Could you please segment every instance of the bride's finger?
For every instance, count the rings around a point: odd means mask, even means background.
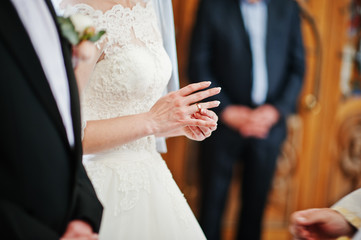
[[[217,124],[216,126],[208,128],[200,127],[200,130],[203,132],[206,137],[210,136],[210,134],[208,133],[215,131],[217,128]],[[210,117],[202,115],[198,113],[197,113],[193,115],[196,117],[194,118],[201,119],[207,121],[209,119],[211,119],[215,121],[216,122],[217,122],[218,118],[216,114],[214,114],[216,118],[214,119],[213,119]]]
[[[205,137],[207,137],[211,136],[212,131],[211,128],[199,127],[199,129]]]
[[[216,113],[212,111],[205,108],[201,108],[201,110],[200,111],[195,114],[197,114],[201,115],[206,116],[216,121],[218,121],[218,117]]]
[[[185,119],[181,121],[180,121],[182,125],[189,126],[193,126],[204,127],[213,128],[217,126],[217,122],[208,118],[207,120],[199,119],[195,119],[191,118],[189,119]]]
[[[201,103],[196,103],[189,106],[188,106],[186,111],[188,114],[201,113],[202,111],[206,114],[203,115],[207,115],[206,112],[208,108],[214,108],[219,106],[220,102],[217,100],[214,101]]]
[[[211,108],[214,108],[219,106],[220,105],[220,101],[216,100],[214,101],[208,102],[196,103],[192,105],[191,106],[190,112],[193,113],[200,112],[200,113],[204,110]],[[207,115],[206,113],[203,115]]]
[[[203,133],[200,129],[199,127],[191,126],[189,126],[189,128],[193,133],[195,141],[196,140],[200,140],[198,141],[204,140],[205,137]]]
[[[202,82],[190,84],[184,87],[179,90],[178,91],[181,96],[187,96],[192,93],[206,88],[210,86],[211,84],[211,82],[209,81],[204,81]]]
[[[221,89],[220,87],[217,87],[213,88],[201,91],[190,95],[186,96],[184,100],[186,105],[190,104],[194,104],[193,103],[199,102],[209,97],[216,95],[220,93]]]

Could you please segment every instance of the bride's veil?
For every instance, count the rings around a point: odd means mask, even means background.
[[[174,91],[179,89],[179,83],[178,70],[177,57],[175,37],[174,20],[173,15],[172,0],[152,0],[154,3],[154,7],[158,18],[162,36],[164,46],[171,60],[173,69],[172,76],[170,81],[168,85],[168,91]]]
[[[167,87],[165,94],[169,92],[174,91],[179,89],[179,80],[177,59],[176,44],[175,37],[174,20],[173,15],[172,0],[152,0],[157,15],[160,28],[163,40],[164,47],[168,54],[172,63],[172,75]],[[166,152],[167,150],[166,144],[164,138],[157,138],[157,150],[160,152]]]

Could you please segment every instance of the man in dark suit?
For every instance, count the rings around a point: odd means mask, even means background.
[[[268,193],[275,169],[276,160],[286,135],[286,117],[295,110],[296,102],[301,89],[304,70],[304,53],[300,25],[299,7],[294,0],[203,0],[200,4],[198,15],[192,38],[189,67],[189,77],[192,82],[208,80],[215,86],[223,87],[217,98],[222,103],[216,110],[221,120],[217,130],[211,137],[200,143],[202,198],[201,205],[200,222],[209,240],[220,238],[220,229],[227,193],[235,163],[240,159],[243,164],[242,172],[241,205],[237,239],[248,240],[260,240],[262,219]]]
[[[17,0],[4,0],[0,9],[0,126],[0,239],[46,240],[59,239],[93,239],[94,235],[99,229],[102,212],[102,207],[98,199],[81,163],[82,154],[80,116],[78,93],[71,62],[71,47],[59,34],[54,11],[49,0],[39,1]]]

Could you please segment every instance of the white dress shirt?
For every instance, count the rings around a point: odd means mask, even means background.
[[[252,54],[253,74],[253,86],[251,95],[254,104],[258,105],[262,105],[265,101],[267,96],[268,88],[268,76],[266,60],[266,45],[267,23],[267,3],[262,0],[258,2],[254,3],[250,3],[246,0],[241,0],[241,10],[245,27],[249,35],[250,45]]]
[[[21,20],[25,27],[42,66],[61,115],[67,134],[70,145],[74,147],[74,134],[71,115],[70,97],[68,81],[60,42],[58,33],[54,22],[50,12],[44,0],[11,0],[18,13]]]

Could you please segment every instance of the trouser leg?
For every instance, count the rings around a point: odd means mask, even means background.
[[[243,170],[241,198],[242,205],[240,214],[237,239],[242,240],[259,240],[261,237],[263,216],[268,194],[272,181],[275,170],[277,159],[280,151],[280,147],[284,138],[285,133],[281,132],[282,128],[277,132],[273,132],[268,138],[263,140],[251,139],[247,142],[246,153],[244,160],[244,166]]]
[[[236,153],[230,154],[232,152],[237,152],[236,142],[228,138],[227,139],[230,143],[215,141],[207,141],[201,144],[201,173],[202,179],[201,183],[202,189],[202,195],[200,217],[200,223],[208,240],[219,240],[221,233],[221,223],[223,216],[225,205],[227,199],[229,186],[231,181],[234,163],[237,161]],[[222,134],[221,132],[217,134]]]

